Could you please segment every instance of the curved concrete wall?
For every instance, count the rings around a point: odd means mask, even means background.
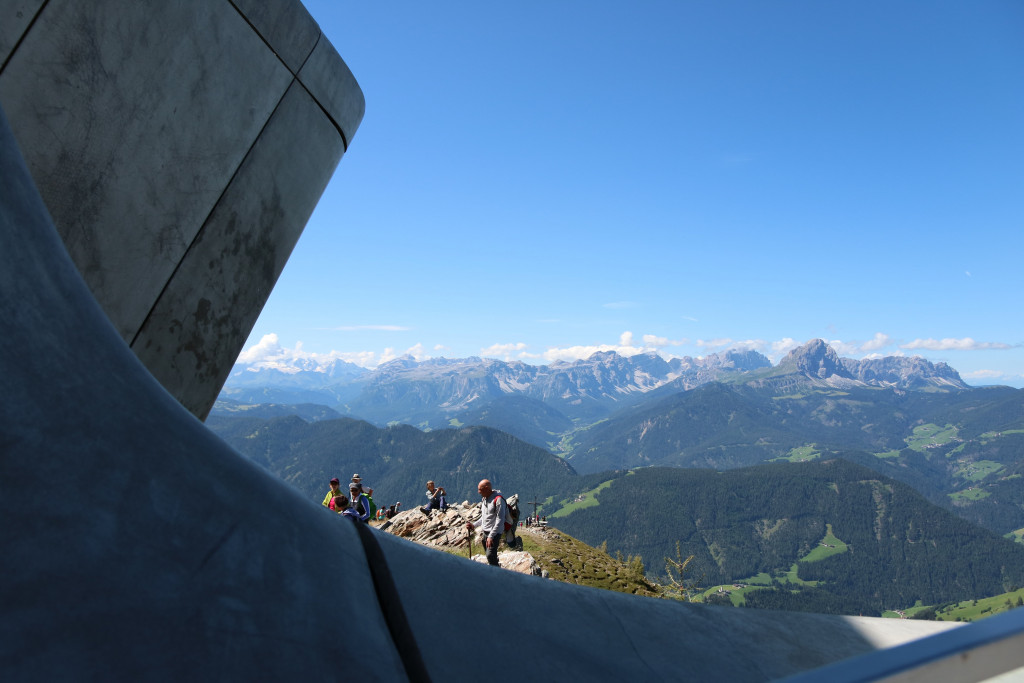
[[[298,0],[89,0],[0,0],[0,99],[32,175],[68,251],[90,289],[122,337],[165,388],[198,417],[206,416],[301,232],[362,119],[365,101],[354,77]]]

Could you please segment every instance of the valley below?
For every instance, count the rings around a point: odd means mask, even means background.
[[[535,511],[576,541],[618,557],[656,584],[666,584],[668,559],[687,560],[694,600],[727,605],[832,613],[971,620],[1018,606],[1024,581],[1024,391],[1005,387],[968,388],[951,368],[903,358],[854,361],[839,358],[826,344],[812,341],[775,366],[749,353],[677,362],[599,354],[585,362],[538,369],[476,359],[417,364],[405,361],[385,372],[349,378],[324,401],[323,387],[304,387],[293,372],[285,388],[251,371],[241,386],[230,381],[206,424],[239,452],[319,502],[331,477],[362,473],[379,506],[420,504],[427,479],[446,487],[452,500],[476,501],[476,482],[486,477],[507,494],[519,493],[524,516]],[[292,403],[274,400],[289,397],[315,400]]]

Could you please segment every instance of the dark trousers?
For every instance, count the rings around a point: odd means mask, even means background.
[[[494,566],[499,566],[498,557],[498,550],[501,540],[501,536],[499,536],[489,538],[491,545],[487,547],[487,543],[485,540],[485,546],[486,550],[485,553],[488,563]]]

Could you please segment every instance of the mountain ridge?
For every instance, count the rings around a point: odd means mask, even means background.
[[[221,398],[242,403],[321,403],[345,415],[383,425],[402,421],[428,430],[477,421],[485,405],[511,395],[532,399],[572,423],[592,423],[623,409],[663,395],[688,391],[713,381],[752,382],[758,386],[779,388],[805,382],[838,388],[869,386],[909,389],[955,390],[969,388],[952,368],[916,357],[892,357],[858,360],[842,359],[823,340],[814,340],[790,352],[776,367],[758,351],[730,350],[705,356],[665,359],[653,352],[624,357],[613,351],[594,352],[588,359],[542,365],[482,358],[414,360],[410,357],[397,358],[371,371],[335,359],[329,366],[315,367],[307,360],[290,367],[236,364],[221,393]],[[551,445],[533,435],[529,442],[545,447]]]

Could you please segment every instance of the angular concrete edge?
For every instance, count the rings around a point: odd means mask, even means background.
[[[293,74],[297,74],[322,35],[319,26],[308,13],[299,0],[230,0],[231,3],[250,24]]]
[[[0,69],[10,56],[15,46],[44,3],[44,0],[18,0],[18,1],[0,3]]]
[[[152,371],[154,376],[199,418],[205,419],[239,352],[236,341],[246,339],[330,178],[323,170],[336,167],[344,152],[341,138],[305,89],[296,83],[287,92],[161,294],[131,345],[135,353]],[[305,130],[304,139],[296,141],[294,130]]]
[[[306,87],[336,125],[343,136],[347,148],[360,124],[365,112],[365,100],[353,74],[333,46],[326,38],[322,38],[299,73],[298,80]]]
[[[301,232],[361,121],[366,102],[354,76],[298,0],[189,0],[149,5],[131,0],[48,0],[0,0],[0,48],[7,52],[0,74],[0,100],[25,154],[27,164],[72,259],[117,330],[170,392],[200,418],[209,410]],[[304,100],[303,113],[295,115],[294,100]]]
[[[309,92],[340,132],[347,148],[360,124],[365,112],[365,101],[362,91],[348,66],[328,39],[322,35],[318,26],[298,0],[230,0],[235,7],[247,20]]]

